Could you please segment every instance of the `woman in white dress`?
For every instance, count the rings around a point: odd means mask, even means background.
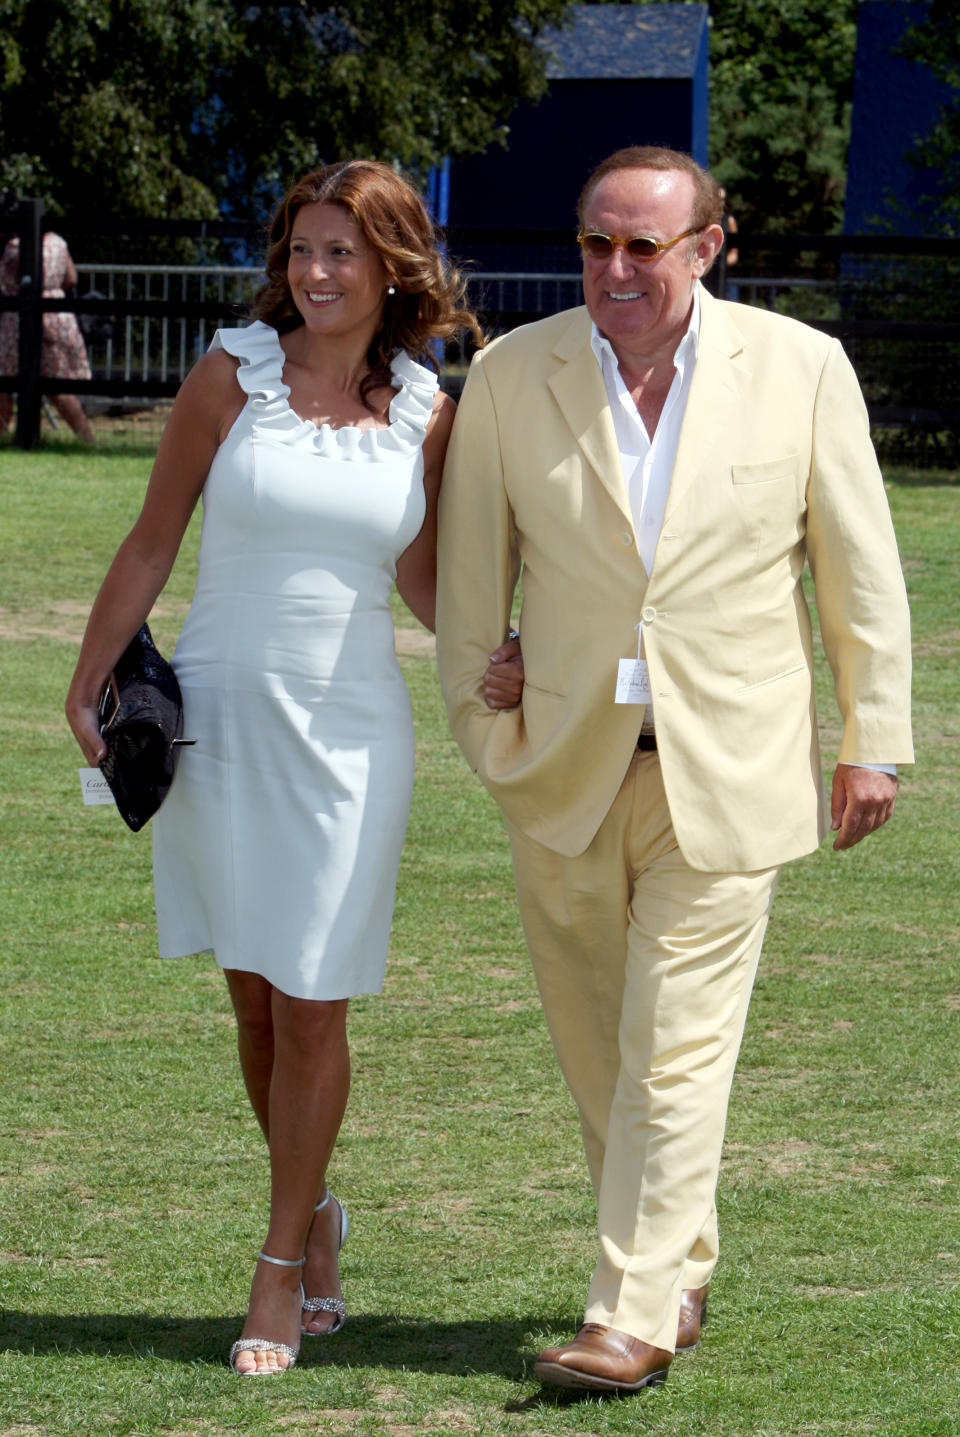
[[[237,1019],[241,1068],[251,1104],[269,1145],[271,1172],[270,1222],[256,1267],[246,1324],[229,1357],[234,1370],[247,1376],[279,1372],[296,1362],[300,1336],[336,1332],[346,1318],[337,1265],[348,1219],[325,1179],[349,1092],[346,1004],[353,994],[380,991],[398,866],[410,801],[413,755],[409,700],[396,663],[388,598],[393,581],[416,617],[434,629],[437,497],[454,408],[429,366],[433,342],[477,323],[462,302],[463,284],[439,254],[432,222],[412,187],[386,165],[359,159],[313,171],[289,191],[272,222],[265,283],[246,329],[221,331],[181,387],[159,447],[141,514],[114,560],[94,604],[67,702],[67,716],[90,764],[106,753],[97,718],[97,699],[112,667],[163,589],[198,497],[204,510],[196,593],[173,659],[184,696],[185,731],[196,745],[183,750],[174,786],[154,822],[154,873],[161,954],[213,951],[224,970]],[[498,651],[487,675],[490,707],[516,704],[523,676],[513,648]]]

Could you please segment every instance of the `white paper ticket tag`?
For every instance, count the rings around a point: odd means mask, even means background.
[[[114,798],[106,779],[100,769],[81,767],[78,771],[80,780],[84,805],[113,804]]]
[[[647,664],[644,659],[622,658],[619,663],[615,702],[619,704],[629,704],[650,705],[652,701]]]
[[[634,627],[638,633],[637,658],[622,658],[619,662],[615,699],[616,704],[652,705],[652,701],[647,662],[642,656],[643,642],[643,621],[641,620]]]

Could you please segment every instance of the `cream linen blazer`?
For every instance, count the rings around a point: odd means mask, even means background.
[[[590,345],[591,319],[582,307],[521,328],[489,345],[473,362],[456,418],[440,496],[438,664],[453,735],[512,825],[549,848],[572,857],[587,848],[618,791],[633,756],[644,709],[613,702],[619,659],[637,655],[637,622],[643,618],[661,768],[673,825],[682,854],[697,870],[746,872],[781,864],[817,847],[827,823],[813,688],[813,637],[800,577],[807,561],[813,576],[820,628],[841,715],[840,761],[911,762],[909,613],[893,529],[857,380],[838,342],[796,322],[760,309],[717,301],[703,290],[700,344],[654,564],[649,579],[640,560],[606,390]],[[521,638],[527,679],[520,709],[492,713],[483,703],[481,676],[507,629],[517,580],[522,584]]]

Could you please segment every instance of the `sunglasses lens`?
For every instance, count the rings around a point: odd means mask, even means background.
[[[599,260],[608,260],[614,252],[615,245],[623,242],[601,232],[590,232],[582,236],[580,242],[585,253],[592,258]],[[648,237],[636,236],[625,242],[626,251],[632,259],[642,262],[646,262],[656,258],[659,252],[656,242]]]
[[[589,233],[584,235],[581,242],[584,250],[590,257],[597,259],[608,259],[613,252],[613,245],[609,237],[601,233]]]

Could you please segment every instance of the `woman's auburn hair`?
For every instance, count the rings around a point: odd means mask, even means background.
[[[391,359],[400,348],[416,361],[438,368],[429,343],[467,329],[482,346],[484,338],[475,314],[463,302],[467,282],[440,254],[435,226],[421,198],[411,184],[387,164],[373,160],[355,159],[324,166],[302,177],[287,192],[269,224],[265,282],[254,298],[251,315],[284,334],[305,322],[293,302],[287,275],[291,237],[297,214],[304,205],[316,203],[337,204],[346,210],[379,255],[396,292],[386,298],[382,325],[366,354],[370,371],[360,386],[364,403],[372,390],[391,385]]]

